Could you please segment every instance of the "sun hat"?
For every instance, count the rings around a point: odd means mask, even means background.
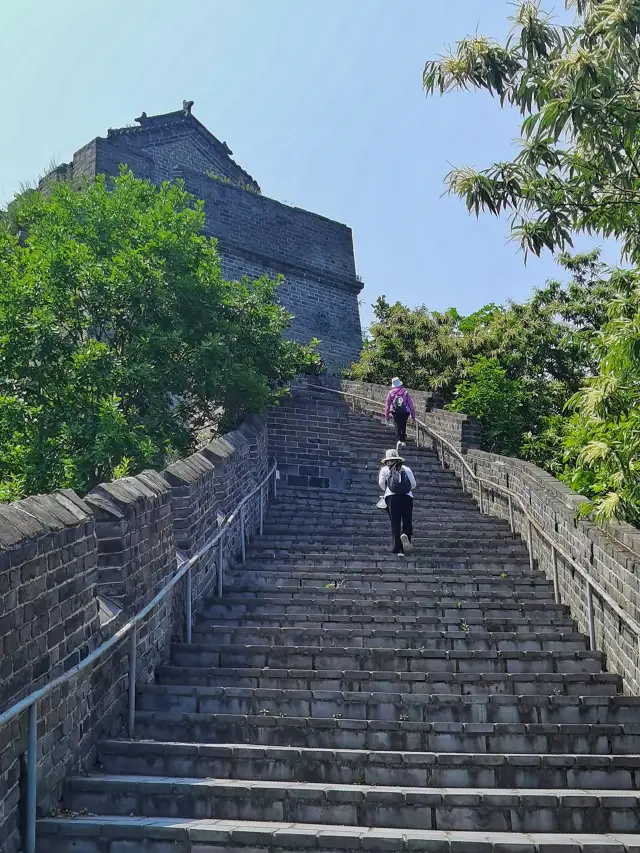
[[[398,388],[402,387],[403,383],[401,379],[397,377],[394,377],[391,382],[392,388]]]
[[[404,458],[399,455],[398,449],[389,449],[386,453],[384,457],[381,461],[383,465],[384,464],[390,461],[398,462],[404,462]]]

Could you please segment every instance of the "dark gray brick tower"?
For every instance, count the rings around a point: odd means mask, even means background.
[[[282,303],[295,316],[291,335],[303,343],[317,336],[321,341],[320,350],[329,369],[337,371],[358,358],[362,341],[357,297],[363,286],[356,275],[351,228],[327,218],[262,196],[257,182],[231,159],[231,152],[225,142],[220,142],[191,112],[191,102],[184,102],[183,110],[155,116],[140,115],[136,120],[138,126],[109,130],[106,138],[97,137],[75,153],[71,163],[61,165],[44,179],[46,183],[58,177],[116,175],[121,164],[126,164],[136,176],[156,182],[181,178],[189,191],[205,201],[208,235],[218,238],[224,273],[227,278],[282,274],[286,279],[279,290]]]

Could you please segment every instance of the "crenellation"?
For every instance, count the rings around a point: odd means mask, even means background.
[[[176,571],[178,549],[190,557],[218,532],[220,515],[229,513],[254,482],[258,482],[267,472],[266,419],[253,414],[235,431],[161,472],[149,471],[95,488],[83,501],[71,490],[60,490],[48,496],[34,496],[12,505],[0,505],[0,712],[79,663],[147,604]],[[61,797],[64,779],[72,768],[92,766],[99,738],[118,736],[126,722],[128,657],[126,642],[122,642],[88,672],[58,688],[39,703],[38,813],[43,814]],[[23,756],[26,746],[26,713],[0,729],[0,847],[4,853],[17,853],[21,843],[20,794],[25,785]],[[156,666],[166,658],[171,640],[184,637],[185,617],[184,586],[178,583],[171,597],[153,612],[139,630],[137,676],[139,685],[152,680]],[[211,591],[216,578],[218,552],[216,548],[193,568],[193,612]],[[124,610],[107,624],[100,625],[97,594],[119,600]],[[225,563],[236,562],[239,549],[239,530],[226,537]],[[260,524],[254,503],[247,514],[247,536],[253,535]]]

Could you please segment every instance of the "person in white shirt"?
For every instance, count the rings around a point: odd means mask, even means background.
[[[391,523],[393,546],[393,553],[401,557],[412,550],[412,533],[413,491],[416,487],[416,481],[413,473],[409,467],[403,464],[404,460],[399,454],[398,449],[389,449],[381,461],[383,466],[379,474],[379,485],[384,493],[384,497]]]

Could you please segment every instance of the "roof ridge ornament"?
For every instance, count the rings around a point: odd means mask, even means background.
[[[191,115],[191,110],[194,104],[194,100],[186,101],[188,100],[183,100],[182,108],[183,108],[186,117]]]

